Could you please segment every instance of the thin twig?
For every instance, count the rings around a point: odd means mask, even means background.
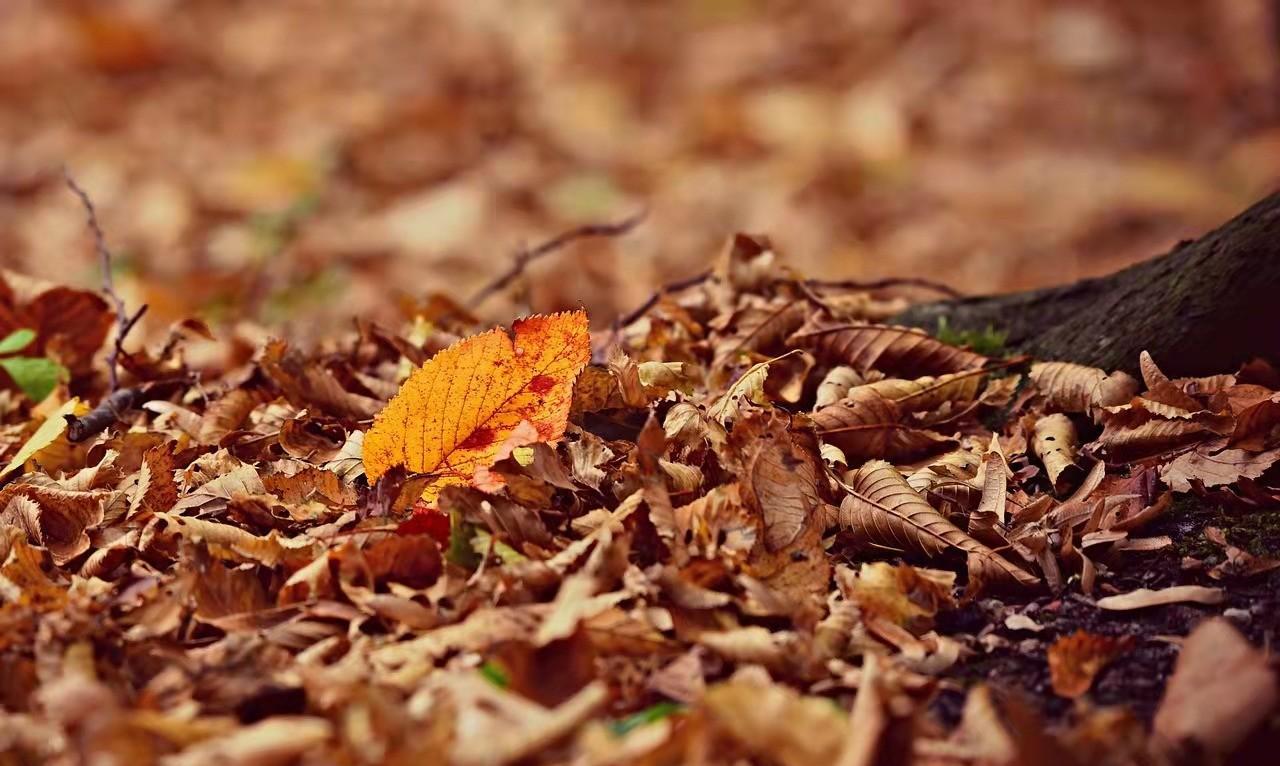
[[[646,217],[648,211],[643,210],[615,223],[583,225],[564,232],[531,249],[522,248],[517,252],[509,269],[478,290],[467,302],[467,307],[473,310],[494,294],[504,289],[518,278],[532,261],[546,256],[580,239],[595,237],[611,237],[623,235],[631,230]]]
[[[961,298],[965,297],[963,293],[947,285],[926,278],[910,277],[891,278],[869,281],[845,280],[829,280],[809,279],[804,281],[806,285],[813,288],[826,288],[852,290],[871,290],[895,287],[917,287],[932,290],[952,298]]]
[[[708,280],[713,275],[713,270],[709,269],[688,277],[665,284],[652,294],[641,304],[631,311],[614,319],[613,326],[615,332],[636,321],[656,305],[663,296],[699,285]]]
[[[148,307],[145,303],[137,312],[131,315],[127,313],[125,303],[115,290],[114,286],[110,251],[106,243],[105,233],[99,222],[94,204],[88,194],[75,180],[68,169],[64,167],[63,172],[65,182],[70,190],[78,197],[86,212],[88,226],[92,232],[102,274],[102,290],[112,302],[116,318],[117,330],[113,345],[106,358],[110,389],[113,393],[119,388],[118,369],[118,360],[121,355],[128,356],[123,350],[122,346],[129,333],[145,313]]]

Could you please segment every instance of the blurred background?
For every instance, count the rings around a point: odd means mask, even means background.
[[[64,162],[94,198],[117,260],[118,281],[131,305],[148,302],[153,329],[194,313],[218,321],[250,321],[313,338],[360,315],[391,319],[433,292],[464,300],[510,264],[513,253],[579,223],[616,220],[646,208],[646,221],[626,237],[582,242],[537,263],[525,279],[480,307],[486,317],[586,304],[599,324],[644,299],[659,283],[703,270],[734,230],[767,233],[792,266],[813,276],[865,279],[894,275],[928,276],[970,293],[1015,289],[1095,275],[1155,254],[1226,219],[1274,186],[1280,173],[1276,10],[1270,0],[985,0],[976,4],[943,0],[652,0],[0,0],[0,266],[56,281],[92,286],[100,280],[82,210],[61,179]]]

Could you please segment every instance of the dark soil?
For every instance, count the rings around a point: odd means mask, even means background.
[[[1134,636],[1136,644],[1101,672],[1082,704],[1124,706],[1145,722],[1152,718],[1179,651],[1175,639],[1184,636],[1200,621],[1216,614],[1231,619],[1257,646],[1272,646],[1280,630],[1280,569],[1245,579],[1214,580],[1205,573],[1223,559],[1221,549],[1203,537],[1204,527],[1215,526],[1223,530],[1230,541],[1258,555],[1275,554],[1280,547],[1280,509],[1255,510],[1245,514],[1233,513],[1184,497],[1163,517],[1141,531],[1142,536],[1170,535],[1175,544],[1161,551],[1124,553],[1100,582],[1097,596],[1143,588],[1157,589],[1186,584],[1221,586],[1227,598],[1221,605],[1176,604],[1124,612],[1101,610],[1072,583],[1064,594],[1022,599],[983,599],[939,618],[938,631],[960,637],[977,652],[948,674],[956,684],[943,689],[934,702],[933,711],[947,725],[958,722],[967,688],[981,681],[1017,693],[1051,721],[1067,718],[1077,703],[1053,694],[1045,652],[1057,638],[1082,630],[1097,634]],[[1007,616],[1021,612],[1043,627],[1041,631],[1011,630],[1004,624]],[[1202,568],[1184,568],[1184,556],[1204,561]]]

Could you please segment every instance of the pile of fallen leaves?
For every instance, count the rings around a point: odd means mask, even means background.
[[[1050,725],[1023,699],[981,683],[958,687],[955,671],[993,647],[992,635],[951,618],[984,599],[1056,595],[1102,611],[1223,602],[1223,590],[1203,584],[1121,592],[1112,576],[1128,557],[1172,546],[1171,536],[1144,533],[1185,494],[1248,514],[1273,513],[1280,495],[1280,380],[1263,362],[1210,378],[1170,379],[1144,354],[1140,376],[1002,355],[991,337],[961,347],[883,321],[904,307],[901,298],[805,281],[781,268],[766,241],[737,236],[707,279],[658,294],[643,311],[592,335],[583,311],[529,317],[490,331],[444,297],[415,308],[401,329],[358,321],[356,334],[309,354],[278,340],[215,339],[200,322],[182,322],[157,346],[119,355],[123,388],[110,392],[99,359],[112,315],[98,296],[5,277],[0,331],[32,330],[35,354],[60,363],[65,380],[36,405],[15,385],[0,393],[5,469],[0,511],[0,763],[324,763],[589,764],[1153,763],[1254,752],[1276,734],[1277,684],[1268,660],[1227,619],[1208,619],[1188,636],[1152,723],[1088,701],[1095,676],[1142,642],[1184,639],[1076,632],[1046,648],[1054,694],[1077,701],[1072,715]],[[1217,536],[1228,556],[1205,577],[1227,581],[1280,567]],[[958,721],[937,714],[935,701],[943,690],[967,692]],[[1008,626],[1034,631],[1035,619],[1018,612]]]

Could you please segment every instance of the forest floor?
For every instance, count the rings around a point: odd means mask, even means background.
[[[979,18],[951,3],[568,2],[320,2],[10,0],[0,3],[0,588],[0,766],[12,764],[740,764],[1252,764],[1280,742],[1275,646],[1280,618],[1280,372],[1263,360],[1193,379],[1167,375],[1149,354],[1132,361],[1140,375],[1013,355],[999,333],[892,327],[887,320],[924,298],[1063,283],[1141,260],[1238,213],[1280,179],[1280,117],[1271,3],[1176,0],[1150,8],[1035,0]]]

